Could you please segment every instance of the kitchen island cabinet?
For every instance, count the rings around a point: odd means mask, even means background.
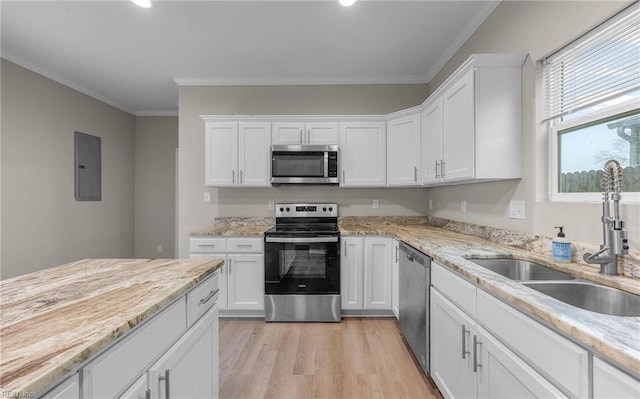
[[[191,329],[187,314],[198,314],[215,302],[214,296],[217,289],[217,270],[222,263],[218,260],[88,259],[2,281],[0,285],[3,307],[3,320],[0,335],[2,341],[0,361],[0,391],[27,394],[37,397],[53,398],[81,397],[88,399],[93,397],[118,396],[135,383],[155,359],[159,358],[174,342]],[[208,375],[208,381],[218,374]]]

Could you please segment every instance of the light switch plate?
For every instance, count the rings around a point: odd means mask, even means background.
[[[428,204],[429,209],[433,209],[433,200],[431,199],[429,199]]]
[[[462,213],[466,213],[467,211],[467,202],[466,200],[462,200],[461,203],[461,211]]]
[[[511,200],[510,202],[509,213],[509,217],[513,219],[525,219],[525,201],[523,200]]]
[[[268,208],[269,210],[273,210],[274,208],[274,202],[273,200],[269,200],[268,203]]]
[[[377,200],[373,200],[373,205],[372,205],[374,209],[378,209],[379,207],[379,201]]]
[[[209,203],[211,201],[210,192],[206,191],[203,196],[203,200],[205,203]]]

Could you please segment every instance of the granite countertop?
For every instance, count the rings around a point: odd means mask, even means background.
[[[0,392],[38,392],[107,346],[119,337],[153,315],[164,306],[182,295],[221,266],[223,261],[216,259],[190,260],[101,259],[87,259],[13,278],[0,281]]]
[[[214,222],[211,226],[196,230],[190,233],[190,236],[260,236],[266,231],[275,225],[275,219],[268,217],[226,217],[222,218],[216,218]]]
[[[603,357],[640,376],[640,318],[610,316],[580,309],[563,303],[514,281],[490,271],[466,259],[471,256],[488,258],[504,256],[533,261],[572,274],[577,277],[593,281],[640,295],[640,279],[621,276],[601,276],[595,266],[573,263],[562,263],[553,261],[548,253],[549,240],[535,236],[516,234],[503,230],[474,225],[452,227],[441,219],[417,216],[397,217],[339,217],[339,227],[342,235],[389,235],[403,241],[430,256],[438,263],[453,270],[468,280],[506,301],[527,314],[571,338],[597,355]],[[192,236],[202,235],[203,230],[213,235],[259,235],[273,225],[274,219],[258,218],[231,218],[233,225],[225,224],[226,219],[218,219],[213,227],[193,232]],[[634,273],[638,268],[636,254],[624,260],[631,265]],[[266,223],[258,229],[256,224],[257,219]],[[215,234],[218,230],[225,234]]]

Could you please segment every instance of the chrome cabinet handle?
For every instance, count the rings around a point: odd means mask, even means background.
[[[232,270],[232,261],[233,260],[229,259],[229,266],[228,271],[229,275],[231,274]]]
[[[346,259],[347,256],[347,244],[345,241],[344,246],[344,255]]]
[[[239,173],[239,183],[242,183],[243,181],[243,170],[240,170]]]
[[[235,184],[235,170],[232,169],[232,183]]]
[[[440,176],[443,180],[445,177],[445,160],[441,160],[441,171]]]
[[[396,246],[395,251],[396,249],[395,260],[396,263],[399,262],[399,246]]]
[[[310,144],[310,140],[311,142],[310,137],[311,129],[308,129],[307,132],[307,144]]]
[[[435,178],[437,179],[439,178],[438,169],[439,163],[436,159],[435,164]]]
[[[166,368],[164,375],[165,376],[160,376],[159,379],[160,381],[164,381],[165,385],[165,389],[166,395],[165,394],[166,399],[170,399],[170,370]]]
[[[345,169],[343,169],[342,172],[342,183],[344,184],[346,182],[345,175]]]
[[[482,342],[477,340],[477,336],[475,334],[473,337],[473,371],[476,372],[478,371],[478,368],[482,368],[482,364],[478,363],[478,357],[479,359],[478,350],[478,346],[482,346]]]
[[[219,290],[214,290],[216,291],[210,291],[210,292],[207,297],[200,299],[200,302],[199,302],[202,306],[202,304],[206,304],[208,302],[215,296],[218,291]]]
[[[470,354],[471,352],[466,350],[466,335],[470,333],[470,330],[466,330],[466,328],[464,324],[460,327],[462,327],[462,359],[466,359],[466,355]]]
[[[414,166],[414,182],[417,182],[417,174],[418,168]]]
[[[198,247],[203,248],[213,248],[217,245],[215,244],[198,244]]]

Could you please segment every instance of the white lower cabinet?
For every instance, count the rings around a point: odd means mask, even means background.
[[[391,286],[392,296],[391,300],[392,306],[392,310],[397,320],[399,317],[399,240],[394,238],[392,241],[392,281]]]
[[[594,357],[593,362],[593,397],[599,399],[640,398],[640,380],[637,379],[606,362],[598,358]]]
[[[540,342],[534,327],[526,347],[507,346],[500,335],[494,335],[494,330],[518,328],[511,320],[499,326],[490,323],[486,324],[477,316],[476,312],[485,314],[487,310],[479,310],[485,306],[481,301],[476,304],[476,295],[488,295],[433,261],[432,266],[431,315],[431,374],[433,379],[445,398],[558,398],[567,397],[568,386],[562,385],[563,391],[555,385],[560,384],[557,380],[551,381],[540,373],[539,365],[527,358],[519,357],[520,351],[535,350],[544,352],[548,349],[535,346],[553,336],[554,342],[561,345],[554,349],[555,356],[549,356],[549,363],[555,362],[564,363],[571,362],[573,358],[567,357],[563,347],[569,348],[569,351],[585,351],[538,323],[538,327],[546,329]],[[579,364],[577,369],[567,371],[560,381],[570,386],[575,376],[580,383],[589,375]],[[518,316],[527,317],[504,304],[506,310]],[[575,397],[588,397],[586,391],[578,393]],[[524,328],[532,328],[526,324]]]
[[[80,399],[80,389],[79,376],[77,372],[73,376],[58,385],[53,389],[42,396],[41,399]]]
[[[209,277],[143,324],[139,325],[121,340],[101,354],[92,359],[80,369],[81,379],[81,390],[75,385],[77,392],[82,391],[82,399],[122,398],[131,399],[218,398],[218,297],[219,270]],[[79,397],[64,395],[56,388],[47,398],[68,398]],[[166,387],[171,388],[167,394]]]
[[[190,258],[218,258],[223,260],[224,264],[220,271],[220,289],[219,294],[220,311],[242,311],[246,310],[255,311],[264,311],[264,262],[263,241],[262,237],[237,237],[233,238],[193,237],[190,240]]]
[[[472,335],[475,331],[476,325],[475,321],[450,302],[436,290],[432,289],[430,299],[430,305],[431,329],[430,333],[431,345],[431,375],[444,397],[449,398],[477,398],[477,392],[471,354]]]
[[[341,286],[342,310],[377,310],[392,311],[392,238],[382,236],[362,236],[360,237],[341,237],[342,244],[341,265]]]
[[[149,369],[148,374],[149,387],[152,399],[189,398],[218,398],[218,308],[214,305],[200,320]]]

